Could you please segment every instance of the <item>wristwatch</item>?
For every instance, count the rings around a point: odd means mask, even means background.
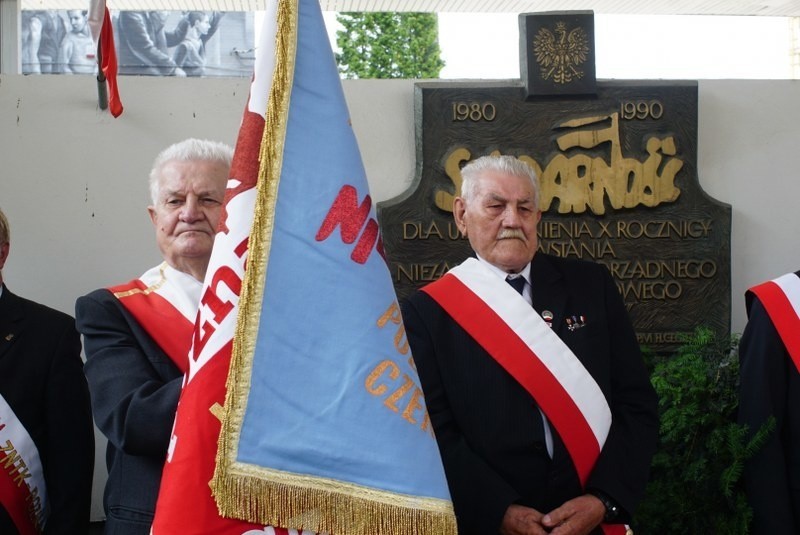
[[[617,519],[620,513],[620,508],[608,495],[601,491],[592,488],[591,490],[586,491],[600,500],[604,506],[606,511],[604,517],[604,522],[612,522]]]

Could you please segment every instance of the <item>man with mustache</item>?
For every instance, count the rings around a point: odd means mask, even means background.
[[[87,361],[84,371],[89,383],[95,423],[108,439],[106,458],[109,475],[104,494],[106,518],[105,533],[117,535],[148,535],[153,518],[157,496],[184,374],[188,368],[188,357],[204,279],[221,213],[233,151],[228,145],[205,140],[189,139],[166,148],[157,156],[150,174],[150,191],[153,203],[148,209],[164,261],[131,282],[95,291],[76,300],[77,329],[83,334]]]
[[[442,457],[461,534],[491,535],[548,534],[625,533],[636,506],[643,495],[658,433],[657,404],[625,306],[607,269],[592,262],[554,257],[538,252],[537,225],[540,219],[538,181],[531,167],[511,156],[485,156],[463,167],[461,196],[455,199],[453,210],[456,225],[467,238],[476,255],[411,296],[402,306],[405,326]]]

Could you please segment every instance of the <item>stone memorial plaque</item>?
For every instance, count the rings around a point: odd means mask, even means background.
[[[539,226],[539,250],[557,256],[593,260],[607,265],[627,306],[641,344],[661,353],[674,348],[698,326],[706,325],[722,336],[730,333],[730,207],[708,197],[699,185],[697,165],[697,82],[598,81],[596,96],[526,100],[526,89],[522,83],[422,83],[415,85],[415,103],[418,174],[407,192],[377,206],[386,256],[399,299],[438,277],[472,253],[467,240],[461,236],[452,218],[452,203],[460,188],[460,168],[470,160],[492,153],[511,154],[530,163],[540,176],[542,219]]]

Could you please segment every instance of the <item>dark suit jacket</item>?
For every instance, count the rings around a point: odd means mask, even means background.
[[[545,451],[542,421],[533,398],[428,295],[421,291],[413,294],[403,306],[403,318],[443,460],[461,534],[496,535],[507,507],[515,502],[546,512],[583,493],[574,466],[555,430],[553,460]],[[627,520],[643,494],[657,440],[658,425],[656,396],[644,367],[635,335],[622,301],[608,271],[598,264],[557,258],[537,252],[531,266],[533,308],[541,314],[545,309],[553,313],[552,328],[577,356],[602,389],[611,408],[613,421],[609,436],[587,485],[611,496],[625,511],[622,520]],[[585,327],[569,331],[564,319],[573,315],[586,317]]]
[[[153,518],[163,465],[165,461],[182,380],[181,372],[131,315],[108,290],[100,289],[78,299],[76,303],[76,316],[78,328],[83,335],[87,359],[85,370],[92,396],[92,406],[97,426],[108,439],[106,458],[109,474],[104,495],[104,506],[107,516],[105,534],[110,535],[147,535]]]
[[[750,295],[748,308],[749,320],[741,339],[739,348],[740,364],[740,391],[739,422],[748,425],[751,434],[760,429],[770,416],[775,416],[776,428],[764,446],[745,464],[744,479],[747,495],[754,512],[752,531],[754,535],[767,534],[800,534],[800,376],[762,303]]]
[[[0,391],[35,443],[41,459],[51,512],[44,534],[83,534],[88,531],[94,458],[94,435],[87,384],[82,372],[80,339],[72,317],[13,294],[4,286],[0,302]],[[5,510],[0,506],[0,533],[13,534],[18,532]]]

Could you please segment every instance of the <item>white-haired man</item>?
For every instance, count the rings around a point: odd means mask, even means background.
[[[129,283],[95,291],[76,300],[77,329],[83,334],[87,362],[85,370],[92,396],[92,406],[97,426],[108,439],[107,461],[109,476],[105,491],[106,533],[117,535],[149,534],[183,376],[188,367],[188,355],[202,287],[221,213],[233,150],[226,145],[210,141],[189,139],[166,148],[156,159],[149,177],[152,203],[148,209],[156,234],[156,240],[164,261]]]
[[[454,202],[455,224],[468,239],[476,255],[409,297],[402,307],[405,325],[445,468],[461,535],[572,534],[596,533],[602,522],[622,533],[644,491],[657,438],[656,397],[645,370],[636,338],[621,298],[607,269],[596,263],[552,257],[537,251],[537,226],[540,219],[538,181],[530,166],[511,156],[485,156],[462,168],[462,193]]]

